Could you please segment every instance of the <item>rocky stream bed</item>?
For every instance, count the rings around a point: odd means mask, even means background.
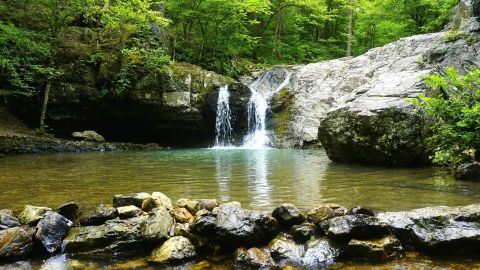
[[[0,264],[22,266],[32,259],[45,259],[60,254],[67,254],[72,257],[105,260],[147,257],[148,266],[172,266],[212,256],[221,256],[233,259],[233,266],[238,269],[316,269],[330,266],[338,261],[356,261],[381,262],[399,259],[412,251],[428,254],[475,254],[480,247],[480,204],[457,207],[431,207],[402,212],[377,212],[362,207],[348,208],[335,204],[322,204],[303,212],[291,204],[281,204],[270,213],[242,208],[239,202],[220,203],[214,199],[179,199],[175,204],[162,192],[136,193],[114,196],[112,205],[99,205],[91,207],[80,207],[77,203],[71,202],[54,209],[46,207],[26,205],[18,215],[7,209],[0,210]],[[199,269],[206,269],[199,265],[195,265]]]

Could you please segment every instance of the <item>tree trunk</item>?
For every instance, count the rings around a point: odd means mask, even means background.
[[[104,5],[102,10],[104,11],[108,11],[109,9],[110,4],[110,0],[104,0]]]
[[[276,18],[275,27],[275,37],[277,40],[281,38],[281,34],[282,30],[283,11],[281,8],[277,14]]]
[[[41,112],[40,120],[40,124],[39,129],[43,132],[45,132],[45,120],[47,108],[49,97],[51,85],[51,82],[50,79],[47,83],[44,95],[44,99]]]
[[[353,56],[352,55],[352,50],[353,32],[353,25],[354,7],[354,0],[350,0],[349,4],[348,21],[348,32],[347,51],[347,57]]]

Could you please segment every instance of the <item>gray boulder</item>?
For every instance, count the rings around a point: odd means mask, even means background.
[[[264,244],[271,240],[279,232],[278,222],[272,217],[260,211],[246,210],[242,209],[239,203],[230,203],[221,205],[218,209],[217,217],[215,222],[216,228],[216,235],[218,240],[224,247],[233,248],[240,246],[251,246]]]
[[[36,227],[36,231],[35,238],[41,241],[47,251],[51,253],[54,253],[58,251],[62,243],[63,238],[67,235],[69,229],[73,223],[69,220],[61,215],[55,212],[51,211],[47,211]]]
[[[349,240],[353,238],[358,238],[363,239],[371,237],[375,237],[387,235],[389,231],[389,227],[374,217],[363,215],[346,215],[332,218],[321,222],[320,225],[325,234],[330,238],[334,239],[343,240]]]
[[[280,225],[288,228],[294,225],[296,225],[302,223],[305,219],[305,218],[301,212],[292,204],[283,204],[273,210],[272,215],[275,219],[276,218]]]
[[[27,231],[20,227],[15,227],[0,231],[0,260],[20,258],[26,257],[28,255],[32,252],[34,246],[31,235]]]
[[[480,162],[475,162],[473,163],[469,163],[460,165],[455,171],[455,178],[459,180],[474,181],[480,181]]]
[[[105,140],[103,136],[94,131],[88,130],[89,131],[78,132],[74,132],[71,134],[73,138],[74,138],[78,140],[88,141],[97,142],[105,142]]]
[[[174,220],[167,209],[163,207],[158,207],[153,210],[149,215],[144,224],[142,230],[142,232],[145,238],[152,241],[161,241],[167,239],[172,228],[174,224]]]
[[[295,225],[291,228],[290,233],[293,237],[294,240],[298,242],[303,243],[307,241],[313,237],[315,233],[315,225],[312,223],[307,222],[297,225]]]
[[[273,259],[277,261],[282,265],[289,264],[298,264],[300,263],[305,251],[303,245],[297,243],[291,239],[284,236],[278,236],[269,243],[268,248]]]
[[[301,265],[309,269],[322,269],[327,267],[335,263],[336,259],[341,255],[341,250],[334,245],[328,240],[324,239],[314,239],[307,242],[306,246],[306,250],[304,255],[301,261]]]
[[[177,236],[169,239],[160,246],[152,251],[149,261],[153,262],[166,264],[169,263],[176,263],[192,259],[197,256],[195,248],[191,242],[186,238],[182,236]]]
[[[5,209],[1,210],[0,211],[0,230],[21,226],[21,224],[19,220],[14,216],[12,211]]]

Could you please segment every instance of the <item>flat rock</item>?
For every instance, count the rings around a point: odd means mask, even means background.
[[[55,212],[51,211],[47,211],[39,222],[36,227],[36,231],[35,238],[41,241],[46,250],[51,253],[54,253],[58,251],[62,243],[63,238],[67,235],[69,229],[73,223],[69,220],[61,215]]]
[[[80,140],[96,142],[105,142],[105,140],[103,136],[94,131],[88,130],[89,131],[78,132],[74,132],[71,134],[73,138]]]
[[[320,226],[325,233],[329,238],[341,240],[349,240],[353,238],[359,238],[363,239],[365,238],[382,236],[387,235],[389,231],[389,227],[384,223],[380,222],[377,218],[369,216],[361,215],[345,215],[343,216],[335,217],[324,221],[320,223]]]
[[[153,262],[166,264],[171,263],[176,263],[185,261],[193,259],[197,255],[195,248],[191,242],[186,238],[181,236],[177,236],[169,239],[160,246],[152,251],[149,261]]]
[[[316,224],[318,224],[323,221],[334,217],[346,215],[348,211],[348,209],[347,208],[337,204],[323,204],[318,206],[311,209],[307,214],[307,219],[312,222]]]
[[[31,253],[33,249],[34,245],[32,240],[32,236],[24,229],[20,227],[13,227],[15,228],[10,228],[0,231],[0,259],[9,259],[21,258],[25,257]]]
[[[79,221],[81,225],[86,226],[96,225],[100,225],[104,223],[108,220],[114,219],[114,218],[118,217],[118,212],[116,208],[112,207],[107,207],[103,204],[99,204],[94,208],[89,209],[83,212],[81,217]]]
[[[18,218],[19,219],[21,223],[29,225],[35,225],[43,216],[47,211],[51,211],[53,209],[46,207],[40,207],[36,206],[26,205],[23,210],[20,214]]]
[[[138,216],[142,214],[143,213],[142,209],[137,207],[133,205],[131,205],[127,206],[117,207],[118,214],[119,218],[124,219],[126,219]]]
[[[118,207],[127,206],[133,205],[139,208],[142,208],[143,201],[151,197],[151,195],[147,193],[143,192],[140,193],[132,193],[124,195],[115,195],[113,199],[113,207],[118,208]]]

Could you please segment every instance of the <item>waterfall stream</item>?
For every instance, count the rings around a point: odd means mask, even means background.
[[[249,85],[252,94],[248,104],[248,132],[244,139],[243,147],[256,149],[259,148],[268,148],[271,144],[266,124],[266,118],[269,107],[269,103],[274,94],[278,92],[288,85],[290,81],[291,71],[285,70],[286,75],[284,81],[277,87],[273,89],[261,89],[261,84],[265,81],[265,76],[260,76],[259,78]]]
[[[217,104],[216,125],[215,134],[215,147],[219,148],[222,147],[231,147],[233,142],[232,137],[231,112],[229,104],[229,100],[230,94],[228,89],[228,85],[220,87],[218,99]]]

